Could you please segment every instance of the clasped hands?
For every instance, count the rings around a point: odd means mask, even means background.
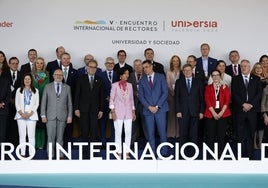
[[[242,108],[243,106],[243,111],[245,112],[249,112],[247,111],[251,110],[252,106],[253,107],[251,104],[247,103],[243,103]]]
[[[148,108],[151,113],[155,114],[158,110],[158,109],[160,109],[155,106],[149,106]]]

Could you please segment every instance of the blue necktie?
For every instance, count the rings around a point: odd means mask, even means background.
[[[93,77],[92,75],[90,78],[90,85],[91,91],[93,88],[93,80],[94,82]]]
[[[57,97],[61,96],[60,95],[60,85],[61,84],[57,83],[57,89],[56,87],[57,91]]]
[[[187,79],[187,90],[189,94],[190,92],[191,86],[190,79]]]

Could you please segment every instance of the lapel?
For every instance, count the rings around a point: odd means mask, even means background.
[[[239,75],[239,81],[240,79],[239,83],[240,81],[240,86],[243,92],[243,93],[247,90],[245,86],[244,80],[242,74]],[[250,79],[249,78],[249,80],[250,80]]]
[[[153,82],[153,86],[152,91],[154,89],[156,84],[158,81],[158,76],[155,72],[154,75],[154,77],[152,81]]]

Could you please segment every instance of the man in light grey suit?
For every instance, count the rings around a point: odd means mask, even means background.
[[[70,86],[62,82],[63,78],[63,73],[61,69],[56,69],[53,75],[54,82],[47,84],[44,89],[42,98],[41,107],[41,113],[42,123],[46,123],[47,129],[47,137],[48,135],[47,144],[47,149],[49,149],[48,144],[51,143],[53,147],[52,152],[52,158],[56,157],[55,156],[55,141],[63,147],[63,136],[66,125],[72,122],[72,112],[73,110]],[[63,159],[63,154],[61,153],[59,158]]]

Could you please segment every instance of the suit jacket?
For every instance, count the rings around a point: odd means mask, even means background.
[[[12,94],[11,97],[11,99],[15,99],[16,91],[21,85],[21,75],[20,71],[17,71],[17,78],[13,86],[12,73],[10,72],[10,68],[9,70],[5,72],[5,76],[6,76],[9,82]]]
[[[185,77],[181,77],[183,78],[177,80],[175,86],[175,97],[176,113],[179,113],[186,114],[189,112],[191,116],[195,117],[204,112],[204,100],[203,96],[204,86],[202,82],[196,78],[192,78],[192,83],[190,91],[190,93],[188,93]]]
[[[85,74],[86,75],[81,75],[78,79],[76,86],[74,101],[74,110],[80,110],[80,112],[85,113],[91,112],[93,113],[97,113],[101,110],[103,113],[104,97],[103,83],[102,78],[96,75],[94,77],[93,89],[91,91],[89,80],[89,76]]]
[[[157,73],[160,73],[165,75],[164,67],[161,63],[154,61],[153,62],[153,71]]]
[[[109,104],[110,109],[114,109],[117,117],[117,119],[122,119],[120,120],[128,119],[132,119],[132,110],[135,110],[133,92],[132,84],[128,83],[127,84],[126,90],[127,92],[123,94],[123,92],[120,88],[119,86],[119,82],[115,82],[117,83],[113,83],[112,86],[110,97],[110,106]]]
[[[77,81],[78,77],[77,72],[78,71],[71,66],[69,66],[67,77],[67,80],[63,79],[63,82],[70,86],[71,88],[71,93],[73,97],[75,93],[75,85]],[[62,66],[61,68],[64,73],[64,67]]]
[[[8,104],[10,100],[11,96],[11,92],[9,79],[4,74],[4,72],[1,76],[0,74],[0,87],[1,85],[0,94],[0,103],[4,103],[5,105],[5,107],[0,109],[0,115],[8,115]]]
[[[205,89],[205,102],[206,106],[204,114],[205,117],[209,118],[213,118],[213,116],[210,110],[209,109],[210,107],[215,108],[216,104],[216,100],[215,91],[213,84],[209,84],[211,85],[207,85]],[[224,105],[227,105],[227,107],[222,117],[224,118],[230,116],[231,114],[231,112],[229,106],[231,95],[230,97],[230,92],[228,86],[221,86],[220,88],[219,95],[219,99],[220,111]]]
[[[206,79],[205,74],[203,69],[198,69],[196,66],[195,69],[193,76],[194,77],[199,80],[202,82],[200,83],[203,83],[204,86],[206,83]],[[183,73],[183,71],[181,71],[180,74],[180,78],[185,77]]]
[[[129,77],[128,82],[132,84],[133,90],[134,99],[135,107],[137,107],[139,101],[138,97],[138,93],[139,81],[138,82],[136,76],[135,72],[132,72]],[[142,74],[140,78],[141,79],[143,75],[143,74]]]
[[[143,76],[140,80],[139,85],[139,99],[143,106],[144,106],[143,110],[143,114],[146,115],[152,115],[148,108],[150,106],[158,106],[159,108],[158,112],[161,113],[168,112],[169,108],[167,101],[168,95],[168,88],[166,80],[164,75],[159,73],[154,73],[153,88],[150,87],[147,76]]]
[[[112,78],[112,82],[109,80],[108,76],[107,71],[104,71],[101,73],[101,77],[103,81],[103,83],[104,89],[103,87],[104,93],[104,107],[106,111],[109,111],[109,100],[106,99],[110,97],[111,87],[112,87],[112,83],[114,83],[117,81],[117,74],[114,70],[113,73]]]
[[[216,69],[217,61],[218,60],[210,57],[208,57],[208,76],[211,75],[212,71]],[[197,63],[196,68],[197,66],[198,70],[204,70],[203,67],[202,57],[200,57],[196,59]]]
[[[87,74],[87,69],[85,66],[80,68],[77,70],[77,76],[79,77],[84,74]],[[98,67],[97,68],[96,75],[101,76],[102,72],[102,69]]]
[[[54,80],[53,75],[55,70],[60,69],[61,69],[61,67],[58,63],[57,58],[56,60],[49,62],[48,63],[46,67],[46,69],[49,73],[50,77],[50,82],[53,82]]]
[[[260,112],[260,101],[262,94],[262,88],[261,84],[260,79],[259,77],[252,74],[250,74],[248,89],[246,89],[243,78],[242,74],[237,76],[233,77],[231,85],[232,92],[232,98],[233,108],[234,112],[243,112],[243,106],[242,108],[243,103],[248,103],[252,105],[254,105],[253,106],[249,112]],[[247,98],[247,94],[248,96],[248,101]]]
[[[30,73],[32,71],[31,68],[30,62],[27,63],[21,66],[20,72],[22,76],[23,77],[26,73]]]
[[[31,120],[38,120],[38,117],[37,110],[39,106],[39,92],[37,88],[35,93],[32,92],[32,95],[30,100],[30,104],[28,109],[25,109],[24,98],[24,90],[21,94],[20,89],[22,88],[18,88],[16,91],[15,104],[17,112],[15,116],[15,120],[21,118],[21,114],[20,116],[19,111],[25,112],[29,112],[33,111],[33,115],[28,118]]]
[[[232,77],[236,76],[234,73],[232,65],[233,64],[229,65],[226,67],[225,73],[231,76]],[[241,68],[239,63],[238,66],[238,75],[241,75]]]
[[[54,82],[47,84],[44,89],[41,104],[41,117],[43,116],[47,117],[48,120],[56,120],[56,118],[60,120],[61,121],[66,121],[68,116],[72,118],[73,110],[73,108],[71,94],[71,90],[69,85],[62,83],[60,96],[58,98],[55,89],[55,84]]]

